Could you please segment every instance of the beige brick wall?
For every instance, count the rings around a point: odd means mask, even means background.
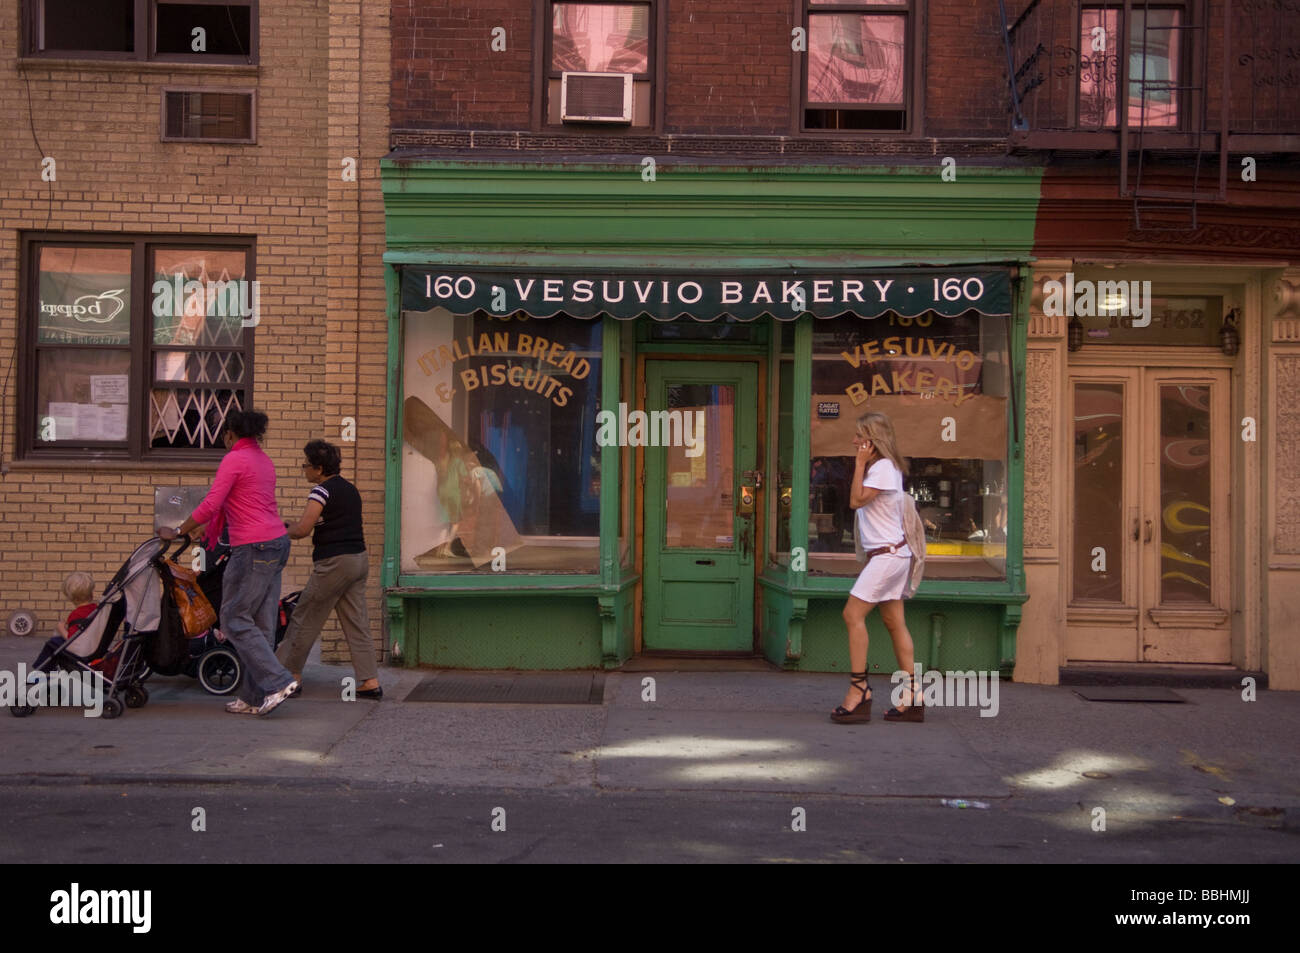
[[[298,468],[302,443],[317,435],[338,442],[340,416],[358,417],[358,450],[371,456],[358,481],[365,496],[368,540],[374,561],[372,627],[379,634],[379,554],[382,550],[384,301],[382,283],[383,220],[377,164],[386,140],[388,68],[387,5],[367,5],[366,64],[359,68],[357,2],[323,4],[309,0],[264,0],[260,5],[260,63],[255,67],[205,67],[80,61],[19,61],[19,0],[0,0],[0,123],[6,134],[0,156],[0,407],[4,429],[0,460],[0,624],[19,608],[32,609],[43,632],[69,611],[57,590],[64,575],[75,568],[90,571],[100,587],[136,545],[151,533],[154,485],[207,485],[216,465],[178,468],[45,464],[16,460],[16,403],[22,386],[15,355],[20,272],[19,239],[22,230],[227,234],[256,238],[262,317],[256,333],[253,405],[272,419],[264,446],[277,465],[279,504],[285,519],[300,515],[307,489]],[[159,134],[161,89],[173,85],[257,89],[256,145],[162,143]],[[302,586],[310,566],[310,544],[296,543],[284,580],[285,591]],[[339,152],[363,158],[359,183],[339,183]],[[42,152],[58,162],[52,189],[40,178]],[[334,621],[326,629],[327,649],[338,649]],[[352,473],[352,445],[345,445],[345,473]],[[358,145],[358,95],[362,100],[362,140]]]
[[[381,588],[384,501],[387,319],[382,257],[386,243],[379,163],[387,151],[390,60],[389,3],[330,2],[329,39],[328,226],[328,312],[325,316],[325,362],[323,408],[327,438],[337,443],[344,417],[355,419],[355,443],[339,443],[344,452],[343,473],[356,483],[362,496],[370,557],[369,600],[371,628],[379,639],[383,624]],[[347,650],[336,627],[325,631],[323,657],[346,662]],[[356,181],[343,180],[343,159],[356,159]]]

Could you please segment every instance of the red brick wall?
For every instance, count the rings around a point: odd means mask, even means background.
[[[541,117],[532,115],[532,91],[538,77],[533,40],[534,16],[544,8],[532,0],[413,0],[392,5],[392,122],[395,129],[452,129],[513,131],[537,128]],[[667,29],[666,76],[656,78],[656,95],[663,97],[666,135],[788,135],[793,127],[791,91],[792,72],[801,70],[800,57],[791,50],[792,28],[802,21],[791,0],[673,0]],[[999,137],[1009,127],[1003,42],[997,4],[988,0],[931,0],[923,6],[924,41],[912,51],[926,62],[925,114],[919,128],[926,137]],[[507,51],[491,51],[492,28],[506,28]],[[595,130],[593,136],[609,136],[610,128]]]
[[[442,126],[471,129],[526,129],[530,126],[533,73],[533,4],[528,0],[412,0],[392,3],[392,81],[391,110],[393,126]],[[493,28],[504,27],[506,51],[492,51]]]
[[[1000,137],[1006,135],[1010,125],[1009,101],[1010,95],[1006,75],[1006,58],[1001,19],[996,0],[934,0],[926,6],[926,101],[924,134],[930,137]]]
[[[762,135],[788,134],[791,120],[791,73],[798,57],[791,49],[791,30],[796,24],[793,4],[779,0],[733,0],[687,0],[672,4],[668,27],[667,82],[664,86],[667,131],[686,134],[747,133]]]

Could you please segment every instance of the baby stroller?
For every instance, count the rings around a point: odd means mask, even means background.
[[[148,693],[141,682],[150,674],[147,659],[156,643],[174,633],[160,631],[168,627],[176,614],[169,587],[163,584],[163,560],[168,544],[154,537],[138,546],[105,587],[105,591],[92,612],[72,635],[38,658],[33,671],[54,672],[89,673],[104,696],[102,717],[118,718],[126,707],[141,708],[148,702]],[[10,707],[11,715],[24,718],[34,713],[36,706],[21,704]]]
[[[190,654],[183,667],[184,674],[198,679],[204,690],[215,695],[224,695],[234,691],[242,674],[242,665],[235,647],[220,634],[220,613],[224,573],[230,557],[230,547],[223,542],[203,552],[203,570],[198,573],[198,584],[218,614],[218,622],[206,633],[190,641]],[[295,591],[281,598],[279,602],[274,644],[277,649],[282,640],[301,592]]]

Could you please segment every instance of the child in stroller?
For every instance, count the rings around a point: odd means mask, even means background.
[[[84,626],[97,607],[94,597],[94,580],[89,574],[82,572],[74,572],[65,577],[61,590],[63,594],[75,607],[64,622],[58,624],[58,635],[49,639],[34,663],[34,668],[40,669],[48,658],[62,647],[63,641],[75,636]]]
[[[51,639],[42,650],[32,669],[47,675],[56,671],[81,673],[82,680],[93,679],[104,698],[102,716],[110,719],[122,715],[124,707],[139,708],[148,702],[148,692],[141,683],[149,675],[144,653],[151,640],[156,638],[163,623],[164,600],[171,598],[162,583],[161,564],[167,545],[154,537],[138,546],[111,579],[99,601],[87,610],[74,612],[66,639]],[[25,703],[11,706],[11,714],[22,718],[34,713],[35,706]],[[66,586],[68,598],[81,597],[71,584]]]
[[[215,695],[225,695],[234,691],[242,674],[242,665],[234,646],[226,641],[220,630],[220,616],[224,571],[229,560],[230,550],[224,539],[213,547],[202,551],[198,584],[218,614],[218,621],[208,632],[190,641],[190,656],[184,667],[185,674],[197,678],[206,691]],[[286,631],[300,592],[293,592],[280,598],[273,649],[278,647]]]

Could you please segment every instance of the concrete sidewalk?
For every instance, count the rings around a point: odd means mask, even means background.
[[[975,707],[930,709],[923,724],[887,724],[879,719],[888,703],[888,679],[873,676],[876,714],[868,725],[842,726],[830,723],[827,712],[844,696],[844,676],[771,672],[609,673],[602,705],[496,705],[403,702],[406,696],[430,671],[381,668],[385,700],[343,703],[338,686],[351,670],[312,659],[305,672],[305,693],[266,717],[234,716],[189,677],[149,679],[150,703],[115,720],[84,718],[79,710],[45,709],[24,720],[0,715],[0,781],[76,778],[169,781],[290,779],[536,789],[793,793],[914,798],[961,797],[1056,811],[1098,802],[1147,815],[1224,818],[1245,812],[1294,824],[1300,810],[1300,693],[1263,692],[1249,704],[1227,689],[1178,689],[1185,704],[1088,702],[1068,688],[1002,683],[997,717],[981,718]],[[0,668],[12,672],[35,657],[41,640],[0,637]],[[642,678],[655,678],[656,701],[642,702]]]

